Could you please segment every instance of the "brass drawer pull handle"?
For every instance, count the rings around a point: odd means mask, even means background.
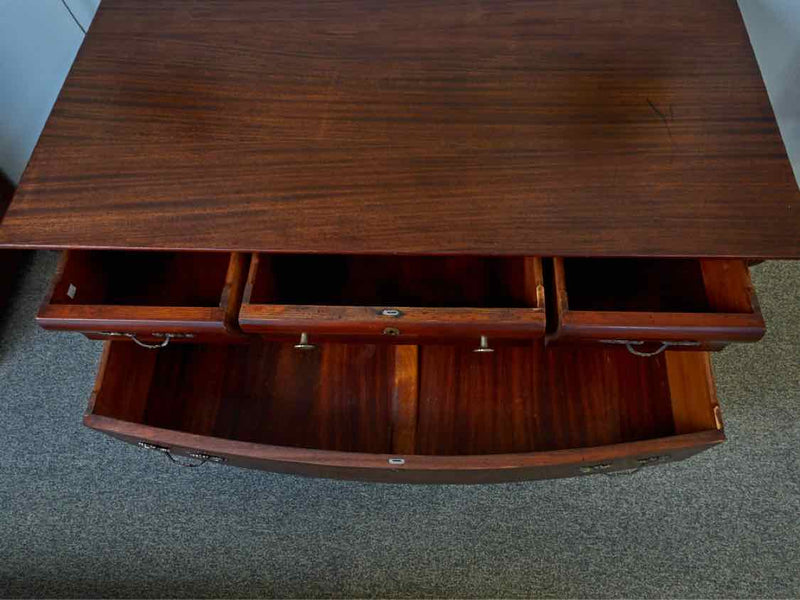
[[[173,463],[181,467],[192,468],[200,467],[208,462],[222,463],[226,460],[222,457],[214,456],[198,452],[187,453],[189,457],[201,461],[196,463],[192,463],[179,460],[174,456],[169,448],[145,442],[138,442],[138,446],[143,449],[156,451],[162,453]]]
[[[316,346],[309,343],[307,333],[303,332],[300,336],[300,339],[298,343],[294,345],[294,348],[298,350],[312,350],[316,348]]]
[[[613,463],[605,463],[601,464],[580,467],[579,470],[582,474],[591,474],[605,471],[613,467]]]
[[[100,332],[99,335],[110,337],[126,337],[141,347],[148,349],[159,349],[167,347],[173,338],[177,338],[190,339],[194,337],[194,334],[155,333],[151,334],[154,337],[162,337],[164,338],[162,342],[154,343],[148,343],[138,339],[137,334],[131,333],[105,332]]]
[[[660,347],[654,351],[650,352],[644,352],[636,349],[634,346],[643,345],[645,341],[615,340],[600,340],[606,344],[619,344],[624,345],[631,354],[641,357],[654,357],[664,352],[670,347],[676,347],[680,346],[685,347],[691,347],[700,346],[700,342],[692,341],[662,341]]]
[[[603,473],[608,477],[620,477],[631,476],[635,474],[641,470],[642,465],[638,465],[638,466],[618,471]]]
[[[473,352],[478,353],[493,353],[494,349],[490,347],[488,341],[488,336],[482,335],[480,339],[479,347],[474,349]]]
[[[643,357],[653,357],[658,355],[664,352],[669,346],[669,344],[665,342],[662,342],[659,348],[652,352],[643,352],[638,350],[634,348],[634,344],[630,342],[625,345],[628,351],[632,354],[636,356]]]
[[[157,349],[164,348],[168,346],[173,336],[170,334],[165,334],[162,342],[152,344],[148,343],[142,341],[137,338],[136,334],[123,334],[141,347],[148,349]]]
[[[636,466],[631,468],[614,472],[606,473],[604,474],[610,477],[619,476],[628,476],[633,475],[641,470],[645,466],[661,462],[668,458],[668,456],[657,455],[659,456],[652,456],[640,458],[636,460]]]

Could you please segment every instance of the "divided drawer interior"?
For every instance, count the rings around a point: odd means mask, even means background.
[[[554,262],[555,282],[559,323],[556,337],[592,339],[687,341],[702,343],[723,343],[731,341],[756,341],[764,335],[765,327],[750,279],[747,264],[741,260],[707,259],[606,259],[556,258]]]
[[[312,255],[261,255],[253,256],[240,317],[243,331],[266,333],[378,334],[387,333],[393,336],[471,336],[499,334],[505,337],[533,337],[544,333],[544,288],[541,260],[534,257],[505,258],[487,257],[427,257]]]
[[[282,340],[339,341],[386,341],[406,344],[467,341],[478,347],[480,340],[525,342],[545,335],[545,286],[553,290],[550,339],[655,345],[657,352],[671,345],[686,349],[716,349],[732,341],[755,341],[763,336],[765,328],[744,260],[554,258],[552,279],[546,282],[540,257],[467,257],[338,255],[278,255],[230,253],[97,251],[66,251],[52,289],[37,318],[44,328],[77,330],[94,336],[106,334],[156,338],[168,336],[202,341],[225,340],[241,331]]]
[[[189,343],[150,350],[125,341],[108,341],[85,424],[130,441],[143,441],[161,449],[215,455],[240,465],[311,474],[402,481],[485,481],[573,475],[684,457],[724,440],[707,352],[663,352],[645,361],[618,346],[591,344],[548,344],[545,338],[545,286],[551,284],[554,339],[639,343],[689,340],[708,348],[725,341],[759,339],[765,329],[744,261],[727,260],[552,259],[553,276],[546,281],[539,257],[429,257],[290,255],[154,252],[71,251],[64,254],[54,286],[37,319],[45,327],[97,333],[118,331],[137,339],[186,333]],[[316,346],[283,342],[302,333],[321,337]],[[484,337],[517,340],[485,353]],[[480,353],[452,341],[481,336]],[[239,328],[256,336],[235,335]]]
[[[247,258],[243,254],[180,252],[77,251],[69,251],[64,253],[50,294],[41,308],[37,320],[44,328],[89,331],[122,331],[147,334],[162,332],[187,331],[224,333],[227,329],[236,327],[237,297],[241,291]]]
[[[587,448],[707,432],[715,442],[723,439],[707,352],[668,353],[644,362],[618,348],[567,346],[546,348],[541,340],[522,346],[506,346],[489,355],[478,355],[457,346],[421,346],[353,344],[323,344],[314,352],[297,352],[291,344],[257,341],[247,344],[187,344],[150,352],[128,343],[108,342],[86,423],[94,428],[122,431],[118,426],[109,426],[109,419],[132,424],[139,439],[158,439],[158,431],[168,430],[192,434],[195,446],[214,451],[212,439],[317,450],[404,455],[413,469],[413,456],[474,456],[532,453]]]

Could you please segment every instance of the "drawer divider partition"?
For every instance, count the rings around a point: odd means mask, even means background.
[[[394,371],[392,391],[392,452],[399,454],[414,454],[416,450],[416,435],[418,415],[419,393],[419,350],[417,345],[397,345],[394,351]]]

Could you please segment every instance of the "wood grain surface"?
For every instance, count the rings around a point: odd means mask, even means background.
[[[588,462],[610,460],[609,470],[637,466],[636,457],[643,455],[656,462],[683,457],[683,450],[698,451],[725,438],[715,416],[716,401],[707,353],[698,352],[641,359],[617,348],[582,346],[546,348],[540,340],[526,347],[504,348],[487,355],[452,346],[387,346],[363,344],[322,344],[317,350],[298,352],[289,344],[255,342],[248,345],[183,345],[152,352],[126,342],[108,342],[85,422],[89,426],[132,441],[145,440],[184,452],[193,449],[225,457],[233,464],[308,474],[404,481],[494,481],[580,474]]]
[[[667,355],[645,360],[620,349],[589,346],[561,346],[546,349],[541,340],[524,347],[502,347],[492,354],[475,354],[468,348],[447,345],[389,346],[362,344],[321,344],[316,350],[298,351],[290,344],[257,341],[246,345],[199,344],[168,347],[155,353],[126,342],[111,342],[105,372],[92,410],[97,414],[116,418],[121,389],[144,377],[150,382],[145,393],[140,393],[138,419],[152,426],[249,442],[355,452],[392,452],[394,434],[400,431],[407,447],[408,429],[413,426],[415,442],[407,454],[444,455],[483,455],[595,446],[664,437],[675,434],[673,410],[689,410],[673,402],[669,383]],[[684,387],[705,390],[682,401],[708,416],[689,433],[714,428],[704,352],[694,352],[676,364],[687,383],[675,393],[686,395]],[[127,370],[112,371],[124,363]],[[412,423],[406,413],[416,413]],[[197,413],[208,415],[199,421]]]
[[[0,230],[0,244],[8,246],[247,250],[288,252],[682,256],[800,257],[800,197],[735,0],[536,0],[454,0],[424,1],[330,0],[319,2],[224,0],[117,0],[102,4]]]

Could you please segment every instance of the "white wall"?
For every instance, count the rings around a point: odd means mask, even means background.
[[[738,0],[776,116],[798,184],[800,184],[800,0]]]
[[[18,182],[27,163],[83,38],[83,34],[59,0],[0,0],[0,168],[14,183]],[[65,0],[84,28],[88,28],[101,0]]]
[[[0,167],[15,183],[19,180],[82,40],[83,36],[59,0],[0,0]],[[800,0],[737,0],[741,8],[796,176],[800,183]],[[66,0],[80,22],[87,29],[101,0]]]

